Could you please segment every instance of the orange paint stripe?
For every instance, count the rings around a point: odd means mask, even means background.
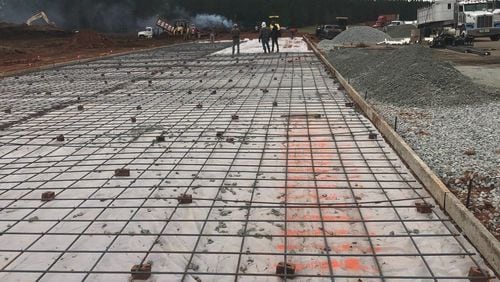
[[[288,213],[288,220],[292,221],[297,220],[297,221],[302,220],[317,220],[338,221],[345,221],[352,220],[352,218],[346,215],[323,215],[322,217],[318,214],[300,215],[296,215]]]
[[[367,265],[363,264],[359,258],[346,258],[344,259],[336,259],[331,261],[331,267],[334,269],[341,269],[354,272],[359,272],[361,271],[371,273],[377,273],[375,266]],[[305,263],[294,263],[296,270],[296,272],[300,272],[306,270],[321,270],[325,272],[329,270],[329,262],[325,259],[318,261],[313,261]]]
[[[297,229],[289,229],[285,232],[286,236],[308,236],[312,237],[319,236],[323,236],[323,231],[318,229],[311,230]],[[328,229],[330,230],[325,230],[325,233],[327,237],[336,235],[340,236],[347,235],[363,235],[366,233],[352,232],[347,229]],[[373,232],[371,232],[367,233],[371,236],[375,236],[377,234]]]
[[[290,174],[287,176],[287,180],[292,181],[309,181],[314,180],[314,175],[310,174]]]
[[[334,244],[329,246],[332,252],[335,253],[376,253],[380,252],[381,248],[379,247],[375,247],[375,252],[372,252],[372,248],[368,246],[364,247],[360,247],[346,242],[341,244]],[[325,249],[325,245],[321,243],[315,243],[311,244],[300,245],[294,244],[287,244],[287,251],[297,251],[310,249],[323,251]],[[279,244],[275,246],[276,250],[281,252],[285,250],[285,244]]]
[[[317,202],[317,199],[316,192],[309,192],[306,194],[302,195],[298,195],[290,194],[292,195],[287,195],[287,199],[290,200],[305,199],[309,199],[313,200]],[[338,200],[339,198],[334,194],[327,194],[325,198],[322,194],[319,198],[322,200]],[[295,188],[297,187],[293,187],[291,188]]]
[[[323,231],[318,229],[312,230],[301,230],[289,229],[285,232],[287,236],[323,236]],[[336,229],[334,230],[327,230],[326,229],[325,234],[330,235],[345,235],[349,234],[349,230],[345,229]]]

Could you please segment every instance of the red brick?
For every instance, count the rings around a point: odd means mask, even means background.
[[[293,275],[295,274],[295,265],[288,263],[280,262],[276,267],[276,274],[283,276],[285,276],[285,269],[286,271],[286,276]]]
[[[130,176],[130,170],[125,168],[120,168],[122,169],[116,169],[115,172],[115,176],[120,177],[126,177]]]
[[[416,202],[415,204],[416,208],[419,213],[432,213],[432,208],[434,207],[430,204],[425,202]]]
[[[133,279],[138,280],[146,280],[150,278],[151,276],[152,265],[148,263],[146,264],[138,265],[134,265],[131,269],[131,275]]]
[[[42,193],[41,198],[41,200],[47,202],[47,201],[51,201],[55,199],[55,192],[51,191],[47,191],[47,192]]]
[[[192,202],[192,195],[190,194],[185,194],[178,196],[178,200],[179,204],[191,204]]]

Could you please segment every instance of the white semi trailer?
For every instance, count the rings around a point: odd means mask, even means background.
[[[494,1],[480,0],[469,0],[465,1],[449,0],[437,0],[429,6],[419,9],[417,13],[417,18],[418,26],[424,36],[429,36],[441,32],[446,28],[454,28],[459,31],[473,37],[489,37],[495,41],[500,40],[500,26],[495,26],[494,15],[494,11],[491,7],[496,4]]]

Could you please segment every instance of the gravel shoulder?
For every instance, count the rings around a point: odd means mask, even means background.
[[[499,183],[500,167],[500,124],[498,120],[500,116],[500,88],[494,88],[492,84],[478,85],[470,77],[463,74],[450,63],[440,60],[427,48],[420,46],[405,46],[407,47],[385,49],[355,48],[334,50],[329,53],[329,59],[338,70],[362,93],[368,92],[368,100],[392,125],[398,117],[397,130],[419,155],[442,179],[455,194],[465,203],[467,195],[467,172],[474,172],[473,191],[471,199],[471,209],[496,238],[500,240],[500,187]]]
[[[465,75],[473,79],[477,83],[485,86],[492,87],[500,89],[500,65],[488,66],[478,66],[462,65],[458,65],[454,67]]]

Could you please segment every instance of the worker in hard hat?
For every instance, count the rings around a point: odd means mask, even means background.
[[[240,52],[240,35],[241,33],[239,28],[237,24],[234,24],[232,29],[231,32],[232,39],[233,43],[232,49],[232,53],[233,57],[235,54],[235,50],[237,47],[237,53],[239,56]]]
[[[271,32],[267,26],[266,22],[262,22],[261,27],[261,29],[259,37],[259,42],[262,42],[263,50],[264,48],[264,53],[269,53],[271,52],[269,44],[269,40],[270,38]]]
[[[278,39],[280,36],[280,34],[279,25],[273,22],[271,25],[271,32],[272,48],[272,52],[274,52],[275,46],[278,53],[279,53],[279,48]]]
[[[215,29],[213,27],[210,29],[209,38],[210,42],[213,48],[215,48],[215,38],[216,34],[215,33]]]

